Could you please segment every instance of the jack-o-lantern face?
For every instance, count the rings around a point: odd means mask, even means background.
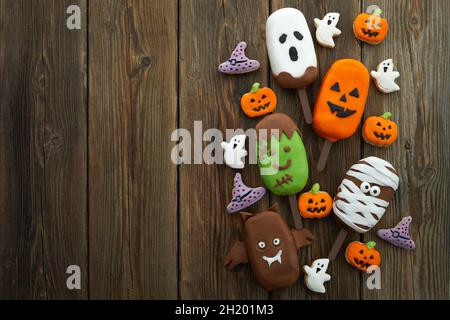
[[[315,130],[320,136],[333,142],[338,140],[347,138],[354,134],[357,129],[365,108],[369,88],[370,80],[368,69],[361,62],[351,59],[343,59],[335,62],[325,76],[323,80],[314,110],[313,121],[313,125]]]
[[[364,42],[374,45],[381,43],[386,37],[389,29],[389,25],[386,19],[381,18],[380,14],[383,12],[379,9],[375,9],[372,13],[362,13],[357,16],[354,22],[353,27],[356,38]]]
[[[277,99],[276,95],[272,89],[266,87],[260,88],[260,83],[254,83],[250,92],[242,96],[241,101],[241,107],[244,112],[247,116],[252,118],[262,116],[274,112],[276,108],[277,104]]]
[[[345,254],[346,259],[348,263],[360,270],[365,272],[371,266],[380,266],[381,262],[381,255],[378,250],[375,249],[376,243],[372,241],[365,244],[358,241],[353,241],[347,246]]]
[[[389,112],[385,112],[382,116],[372,116],[367,118],[363,126],[363,137],[365,141],[372,145],[386,147],[394,143],[397,138],[398,134],[398,128],[396,123],[390,120],[390,117],[393,115]]]
[[[300,197],[298,202],[299,210],[301,216],[306,219],[312,219],[316,218],[319,219],[328,216],[331,210],[333,205],[331,196],[326,192],[320,190],[320,185],[317,183],[313,185],[313,186],[310,192],[303,193]]]

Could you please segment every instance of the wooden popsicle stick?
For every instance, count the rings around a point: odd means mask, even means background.
[[[303,112],[306,124],[312,124],[312,115],[310,106],[309,102],[305,89],[302,89],[297,91],[298,93],[298,97],[299,97]]]
[[[298,208],[297,196],[295,195],[289,195],[289,200],[291,211],[294,221],[295,229],[300,230],[303,228],[302,218],[301,217]]]
[[[348,234],[348,232],[347,230],[342,228],[339,233],[328,255],[328,259],[333,262],[336,258]]]
[[[317,169],[320,173],[321,172],[324,170],[331,148],[333,144],[334,143],[328,140],[325,140],[325,142],[322,148],[322,149],[317,165]]]

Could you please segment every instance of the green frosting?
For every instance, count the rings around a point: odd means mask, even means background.
[[[270,140],[271,145],[267,145],[267,141],[263,140],[258,146],[258,164],[263,182],[267,188],[273,193],[277,195],[293,195],[300,192],[307,183],[309,171],[308,166],[306,151],[300,135],[296,130],[290,140],[285,133],[281,133],[281,139],[279,142],[273,135]]]

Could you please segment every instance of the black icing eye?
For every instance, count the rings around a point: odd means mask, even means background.
[[[300,32],[296,31],[295,30],[294,35],[297,39],[301,41],[302,39],[303,41],[303,36]]]
[[[365,252],[362,250],[360,250],[359,253],[362,254]]]
[[[252,98],[251,101],[252,103],[255,102],[255,99]]]
[[[325,203],[325,199],[322,198],[320,202],[323,203]]]
[[[392,126],[390,125],[387,127],[390,129],[392,129]]]
[[[340,88],[338,82],[336,82],[330,89],[333,91],[340,92]]]
[[[357,88],[356,88],[352,90],[349,95],[356,98],[359,98],[359,92]]]
[[[312,204],[313,202],[312,198],[311,200],[310,198],[308,201],[309,204]]]
[[[268,97],[266,95],[261,95],[263,96],[260,98],[264,99]]]
[[[286,34],[282,34],[279,39],[279,41],[282,45],[283,44],[286,42],[287,36]]]
[[[379,122],[378,121],[376,125],[378,126],[381,126],[381,123]]]

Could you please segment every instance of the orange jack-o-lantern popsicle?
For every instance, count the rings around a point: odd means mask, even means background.
[[[326,74],[323,80],[316,102],[313,115],[313,126],[316,133],[320,136],[326,139],[318,163],[317,168],[320,172],[324,169],[332,143],[336,141],[348,138],[356,132],[362,117],[367,99],[370,82],[370,78],[368,70],[361,62],[351,59],[343,59],[335,62]]]

